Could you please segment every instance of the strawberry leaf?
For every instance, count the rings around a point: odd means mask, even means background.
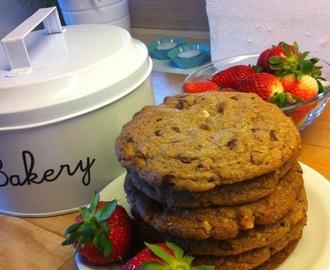
[[[111,242],[108,237],[106,233],[101,233],[100,236],[100,240],[97,246],[101,249],[105,258],[109,257],[109,256],[112,251],[113,247]]]
[[[308,57],[309,52],[307,50],[306,52],[302,52],[300,55],[301,60],[302,59],[306,59],[307,55]]]
[[[104,205],[95,215],[96,219],[101,222],[106,220],[107,219],[112,215],[114,211],[117,206],[117,202],[115,200],[110,202],[109,202]]]
[[[92,215],[94,215],[96,213],[97,207],[98,204],[100,200],[100,196],[98,192],[95,192],[90,203],[89,210]]]
[[[320,93],[324,92],[325,89],[321,82],[317,80],[318,86],[318,93]],[[324,78],[320,78],[322,80],[326,80]]]
[[[107,223],[106,222],[102,222],[98,224],[102,230],[106,233],[108,233],[112,230],[111,229]]]
[[[280,65],[284,64],[285,61],[282,57],[278,56],[273,56],[269,58],[269,60],[270,64],[275,65]]]
[[[143,263],[139,268],[139,270],[153,270],[157,269],[162,270],[160,269],[169,270],[187,270],[191,269],[196,270],[213,270],[216,268],[213,266],[198,266],[192,267],[190,266],[194,258],[193,256],[188,255],[184,256],[184,252],[181,248],[170,242],[166,242],[165,244],[173,254],[173,256],[161,246],[145,243],[148,248],[158,257],[164,261],[164,264],[158,262],[152,261],[148,261]]]
[[[270,98],[269,102],[276,105],[281,108],[282,107],[287,106],[287,94],[285,93],[277,93],[277,92]]]
[[[174,244],[170,242],[166,242],[166,246],[173,252],[175,258],[178,259],[182,260],[182,259],[184,255],[184,253],[182,249],[178,247]]]
[[[91,223],[86,223],[84,227],[83,228],[82,233],[82,237],[84,241],[84,242],[88,243],[86,242],[92,242],[94,237],[95,232],[97,228],[96,228],[95,224]]]
[[[310,60],[307,60],[303,63],[302,68],[302,73],[307,74],[311,73],[313,71],[314,65]]]
[[[171,270],[172,268],[168,265],[164,265],[158,262],[153,261],[149,261],[144,263],[137,269],[142,270],[153,270],[157,269],[158,270]]]
[[[84,220],[89,219],[91,215],[91,214],[87,207],[81,207],[79,210],[80,215],[82,216]]]
[[[66,239],[64,240],[62,244],[63,246],[66,245],[71,245],[77,242],[78,241],[80,236],[76,234],[72,234],[72,231],[76,231],[77,229],[80,225],[81,224],[72,224],[70,227],[69,226],[65,232],[65,235],[71,235]]]
[[[170,265],[174,263],[175,263],[175,259],[166,251],[163,248],[156,245],[152,245],[152,244],[145,243],[149,248],[155,255],[163,260]],[[175,247],[179,249],[181,248],[177,247]]]
[[[293,45],[294,54],[297,55],[299,55],[299,47],[297,42],[294,42]]]
[[[281,46],[282,45],[283,46],[285,54],[289,57],[292,56],[291,50],[289,45],[286,43],[282,42]]]
[[[308,60],[310,61],[314,64],[316,64],[320,59],[316,57],[314,57]]]
[[[199,266],[191,267],[190,270],[214,270],[215,268],[214,266],[202,265],[203,266]]]
[[[71,225],[66,229],[64,234],[66,235],[64,236],[71,234],[72,234],[72,232],[79,230],[80,224],[81,223],[75,223]]]
[[[194,258],[193,256],[187,254],[183,259],[184,262],[189,265],[191,264]]]

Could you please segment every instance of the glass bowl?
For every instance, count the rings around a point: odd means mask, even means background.
[[[309,100],[304,103],[296,104],[284,107],[280,109],[288,116],[292,118],[295,123],[296,127],[301,131],[312,123],[316,117],[320,115],[330,98],[330,64],[322,60],[317,63],[318,66],[322,66],[322,77],[327,80],[321,83],[325,86],[325,91],[314,98]],[[259,54],[247,54],[224,59],[212,62],[201,67],[192,73],[184,80],[183,85],[187,82],[196,81],[204,81],[211,80],[214,73],[232,66],[241,64],[248,65],[256,65]]]

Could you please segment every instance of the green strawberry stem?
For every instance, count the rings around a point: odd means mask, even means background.
[[[302,99],[290,93],[280,93],[276,92],[270,99],[269,102],[276,105],[281,108],[287,106],[299,103],[305,104],[307,102]]]
[[[111,216],[115,209],[117,205],[117,201],[116,200],[108,202],[101,208],[98,210],[97,208],[100,200],[100,196],[98,192],[95,192],[90,203],[90,207],[81,207],[79,211],[82,218],[81,222],[73,224],[67,228],[65,232],[65,236],[70,236],[62,242],[62,245],[69,245],[76,244],[75,253],[79,251],[82,246],[87,243],[92,243],[100,249],[103,253],[104,257],[108,258],[113,248],[110,240],[108,237],[108,233],[110,232],[110,228],[106,222],[107,219]]]
[[[182,249],[174,244],[170,242],[165,242],[166,246],[173,252],[174,257],[161,247],[156,245],[145,243],[154,254],[165,262],[165,264],[153,261],[148,261],[142,264],[139,268],[139,270],[184,270],[213,270],[216,268],[213,266],[206,266],[206,265],[190,267],[194,257],[189,255],[185,255]]]
[[[270,99],[269,102],[273,104],[276,104],[279,108],[283,107],[287,105],[287,95],[284,93],[280,93],[276,92]]]

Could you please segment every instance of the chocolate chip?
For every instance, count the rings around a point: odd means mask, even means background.
[[[225,251],[229,251],[233,250],[232,246],[227,242],[225,241],[221,241],[219,245],[222,250]]]
[[[278,141],[278,138],[277,138],[274,130],[271,130],[270,133],[270,140],[273,141]]]
[[[223,102],[219,102],[217,105],[217,110],[219,113],[223,113],[224,111],[225,106],[225,102],[221,101]]]
[[[182,100],[178,100],[178,101],[175,107],[176,109],[181,110],[184,108],[184,102],[183,104]]]
[[[251,129],[252,133],[255,133],[260,130],[256,128],[253,128]]]
[[[162,181],[162,185],[165,186],[174,186],[174,185],[173,181],[174,177],[173,175],[165,175],[164,177],[163,175]]]
[[[180,128],[178,127],[171,127],[172,130],[178,133],[180,133]]]
[[[214,178],[212,177],[208,179],[208,183],[212,183],[218,181]]]
[[[236,148],[237,144],[237,140],[234,138],[232,139],[227,143],[227,147],[231,150],[234,150],[232,149]]]
[[[129,143],[133,143],[134,141],[133,137],[129,134],[127,134],[125,139],[127,139],[125,140]]]
[[[201,170],[205,169],[205,166],[202,164],[198,164],[196,168],[198,172],[199,171],[203,171]]]
[[[199,128],[203,130],[211,130],[211,127],[208,125],[204,123],[200,124]]]

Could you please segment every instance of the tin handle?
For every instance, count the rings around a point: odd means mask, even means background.
[[[7,76],[19,76],[23,73],[28,73],[29,70],[31,70],[31,63],[24,40],[25,37],[32,31],[33,31],[42,21],[47,34],[61,33],[63,32],[57,9],[56,7],[52,7],[48,8],[42,8],[37,11],[11,32],[1,40],[3,46],[9,62],[11,70]]]

